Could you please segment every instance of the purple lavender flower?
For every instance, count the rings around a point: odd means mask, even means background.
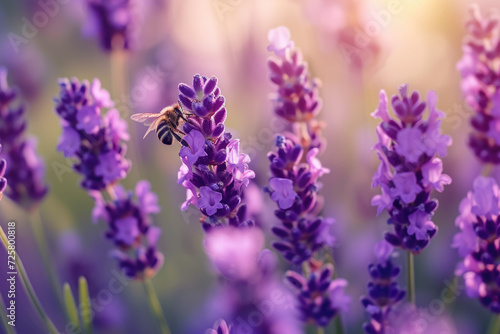
[[[315,160],[310,159],[306,162],[300,162],[304,152],[302,146],[283,136],[277,136],[278,151],[267,154],[271,163],[270,167],[273,177],[269,180],[271,197],[277,203],[278,207],[274,215],[281,220],[281,224],[272,228],[273,233],[281,239],[272,244],[289,261],[298,265],[310,259],[313,254],[325,246],[332,247],[334,242],[330,229],[334,219],[318,217],[317,213],[321,210],[321,204],[318,200],[319,176],[328,171]]]
[[[59,84],[61,89],[60,96],[56,100],[56,114],[60,117],[63,130],[57,149],[68,158],[74,158],[79,162],[74,165],[74,170],[83,175],[82,187],[87,190],[102,190],[124,179],[130,167],[130,162],[125,159],[126,145],[122,142],[128,139],[126,122],[120,118],[118,112],[113,109],[109,110],[105,116],[101,115],[102,109],[112,107],[114,103],[110,100],[108,91],[102,89],[99,80],[95,79],[91,85],[86,81],[61,79]]]
[[[55,99],[56,105],[56,112],[60,118],[63,131],[57,148],[67,157],[77,159],[73,169],[84,176],[81,186],[94,198],[96,204],[92,215],[94,221],[103,220],[109,225],[105,237],[113,242],[117,248],[113,253],[124,273],[134,279],[143,280],[153,277],[163,264],[163,255],[155,248],[161,231],[158,227],[152,226],[150,215],[160,211],[155,194],[150,191],[150,184],[146,181],[139,181],[135,188],[135,200],[131,192],[127,192],[118,182],[126,177],[130,164],[125,158],[126,146],[122,143],[130,137],[127,131],[127,124],[120,116],[117,110],[111,109],[103,116],[102,110],[114,106],[107,91],[101,88],[100,83],[96,78],[91,87],[87,81],[78,82],[75,78],[70,81],[64,79],[60,81],[61,92],[59,98]],[[107,192],[110,201],[104,201],[103,191]]]
[[[44,180],[44,164],[40,157],[36,154],[36,141],[33,137],[25,138],[25,131],[26,127],[25,110],[23,106],[13,106],[18,93],[8,87],[7,80],[7,72],[5,68],[0,68],[0,142],[3,146],[3,150],[0,155],[0,194],[4,189],[6,195],[17,204],[27,210],[33,210],[43,199],[48,192],[48,188]],[[9,180],[7,189],[5,179]]]
[[[351,301],[350,297],[346,295],[344,290],[348,282],[344,279],[332,279],[333,271],[333,265],[327,264],[322,267],[316,269],[306,278],[300,273],[293,271],[286,272],[286,279],[289,285],[297,296],[300,315],[302,321],[313,323],[318,326],[325,327],[340,311],[347,312]]]
[[[371,204],[378,207],[377,214],[381,213],[385,208],[390,214],[389,224],[394,226],[394,233],[387,233],[385,237],[392,245],[408,250],[416,254],[421,253],[438,230],[431,218],[438,205],[437,201],[429,198],[431,190],[443,191],[444,185],[451,184],[451,178],[447,175],[442,173],[443,168],[441,160],[436,155],[442,156],[446,155],[446,147],[452,144],[451,137],[440,134],[441,119],[445,115],[436,108],[437,96],[435,92],[431,91],[427,94],[426,102],[420,100],[419,94],[415,91],[408,95],[408,86],[403,84],[400,88],[400,96],[394,95],[390,101],[398,120],[390,118],[388,112],[388,101],[386,93],[381,90],[379,106],[371,115],[382,120],[377,129],[379,141],[374,148],[380,160],[379,168],[373,177],[372,187],[380,186],[382,193],[373,197]],[[423,115],[427,105],[429,112],[428,118],[424,120]]]
[[[255,224],[247,215],[246,205],[242,201],[244,189],[256,174],[247,167],[250,159],[247,155],[240,152],[238,139],[231,139],[231,133],[226,133],[224,124],[227,114],[225,107],[225,99],[220,93],[216,77],[208,78],[197,74],[193,78],[192,86],[180,83],[179,88],[179,100],[184,110],[188,115],[188,121],[183,124],[184,138],[188,146],[181,148],[179,154],[183,163],[178,174],[178,183],[183,185],[187,192],[186,201],[182,206],[183,211],[191,204],[196,205],[203,215],[202,222],[205,230],[209,230],[214,226],[226,224],[234,226],[245,226]]]
[[[275,215],[280,221],[279,225],[273,227],[272,232],[280,239],[272,244],[287,260],[298,266],[305,268],[303,274],[291,271],[287,272],[287,280],[293,288],[299,303],[300,319],[324,327],[342,310],[346,309],[351,299],[343,293],[348,281],[340,279],[332,280],[333,266],[324,263],[318,254],[323,247],[330,248],[335,244],[331,230],[334,219],[318,216],[322,209],[322,200],[318,193],[321,188],[320,178],[330,170],[323,167],[317,156],[326,143],[321,134],[322,123],[315,119],[321,108],[321,101],[318,90],[318,81],[310,78],[306,63],[302,59],[300,50],[294,48],[294,43],[290,39],[290,33],[284,26],[269,31],[271,45],[267,48],[276,54],[277,58],[268,60],[270,79],[277,87],[277,93],[273,98],[275,114],[287,122],[292,132],[276,137],[276,150],[268,153],[272,177],[266,190],[277,204]]]
[[[269,250],[262,250],[264,242],[264,237],[260,229],[252,228],[243,229],[230,226],[226,226],[212,230],[206,234],[205,247],[207,253],[224,284],[217,295],[221,309],[227,311],[220,315],[228,322],[216,324],[216,330],[207,331],[212,334],[226,333],[295,334],[301,333],[300,324],[293,318],[295,305],[282,285],[278,283],[274,274],[277,260]],[[260,321],[255,321],[256,317]]]
[[[268,32],[268,38],[271,44],[268,46],[267,51],[274,52],[277,56],[282,57],[286,57],[286,52],[290,49],[294,49],[294,43],[291,39],[291,35],[289,29],[283,26],[282,26],[272,29]]]
[[[454,237],[452,246],[458,249],[459,255],[464,259],[459,264],[456,270],[457,275],[464,277],[467,295],[472,298],[478,298],[482,305],[495,313],[500,313],[500,283],[498,279],[500,275],[500,270],[495,262],[500,253],[500,191],[497,183],[493,178],[480,176],[474,180],[473,191],[469,192],[460,204],[460,213],[454,224],[461,229]]]
[[[314,117],[319,111],[321,107],[321,101],[318,90],[319,84],[317,79],[310,79],[307,64],[303,61],[301,51],[294,48],[294,43],[290,39],[290,35],[289,30],[283,27],[279,27],[270,31],[269,36],[271,44],[267,49],[274,52],[278,58],[268,60],[268,66],[271,73],[270,80],[278,86],[278,92],[272,100],[274,103],[274,110],[277,115],[286,119],[292,122],[302,122],[307,121]]]
[[[475,5],[470,7],[470,18],[466,25],[468,34],[464,41],[462,58],[457,65],[462,77],[461,85],[467,104],[473,108],[475,113],[471,120],[473,131],[469,138],[469,145],[479,159],[483,162],[496,164],[500,163],[500,130],[500,74],[497,64],[500,59],[500,25],[498,15],[493,14],[485,18],[481,17],[479,7]]]
[[[387,333],[388,321],[389,316],[394,305],[402,300],[406,294],[405,290],[401,289],[398,285],[396,280],[400,272],[400,267],[393,264],[391,259],[391,255],[394,247],[386,241],[383,240],[376,245],[374,249],[377,260],[377,262],[369,265],[368,269],[372,280],[368,284],[368,296],[361,298],[361,302],[370,316],[370,322],[365,323],[363,327],[366,333],[373,334],[380,334]]]
[[[131,45],[131,33],[133,21],[133,17],[131,0],[86,0],[90,16],[84,29],[86,35],[98,36],[101,47],[108,52],[116,49],[130,49]]]
[[[272,244],[289,261],[298,265],[310,259],[314,253],[324,246],[333,246],[333,238],[330,234],[330,226],[333,220],[318,217],[321,207],[318,192],[321,187],[319,178],[330,171],[323,167],[317,156],[320,148],[324,146],[324,140],[321,136],[319,122],[314,117],[320,112],[321,102],[316,81],[310,79],[307,64],[303,62],[300,50],[294,48],[294,42],[290,40],[290,34],[287,28],[279,27],[270,31],[268,36],[271,45],[267,48],[279,57],[269,59],[270,79],[277,87],[277,94],[273,98],[275,114],[285,120],[295,132],[284,135],[277,135],[276,140],[276,150],[268,154],[272,176],[267,191],[271,194],[271,199],[277,203],[278,209],[275,214],[281,221],[281,225],[273,227],[273,231],[281,240]]]
[[[430,317],[425,309],[421,310],[417,308],[414,304],[406,303],[398,303],[393,306],[385,319],[383,325],[382,325],[373,320],[374,329],[370,329],[366,332],[368,333],[400,334],[404,333],[413,334],[436,333],[444,333],[455,334],[459,333],[455,327],[452,320],[446,315],[441,315]],[[465,333],[473,333],[466,330]]]
[[[22,99],[26,101],[32,101],[39,96],[48,73],[48,65],[39,49],[32,43],[26,44],[20,43],[19,45],[11,44],[7,37],[0,42],[0,48],[2,52],[0,55],[0,64],[3,64],[8,70],[11,83],[13,83],[19,91]],[[1,29],[7,27],[0,27],[0,33],[6,36],[8,31]],[[5,18],[2,16],[2,22],[5,22]],[[29,112],[36,112],[35,109]],[[40,9],[37,5],[37,11]]]

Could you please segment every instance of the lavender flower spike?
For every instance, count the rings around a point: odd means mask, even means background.
[[[467,104],[474,109],[475,113],[471,120],[473,131],[469,138],[469,145],[475,154],[483,163],[500,164],[500,72],[498,66],[500,59],[500,26],[498,14],[492,14],[488,17],[482,18],[477,4],[470,7],[470,18],[465,25],[469,33],[464,40],[462,59],[458,62],[457,67],[462,77],[461,86]]]
[[[382,90],[380,94],[380,100],[378,108],[371,115],[375,118],[382,119],[377,128],[379,141],[373,148],[377,153],[380,160],[379,168],[373,177],[372,187],[380,187],[382,193],[373,197],[371,204],[378,207],[377,215],[385,209],[389,212],[390,218],[387,223],[394,226],[394,233],[387,233],[385,237],[392,245],[408,250],[415,254],[420,253],[428,244],[437,231],[437,227],[431,220],[432,216],[438,205],[437,201],[429,198],[431,190],[443,191],[445,185],[451,184],[451,179],[447,174],[442,174],[443,168],[441,159],[436,156],[445,156],[447,147],[452,143],[450,136],[440,134],[441,119],[445,114],[436,108],[437,96],[435,92],[431,91],[427,93],[426,102],[420,100],[419,94],[415,91],[408,95],[408,85],[403,85],[399,88],[400,96],[393,96],[391,102],[397,119],[392,119],[388,113],[388,101],[386,93]],[[428,106],[428,117],[424,120],[422,116]]]
[[[183,163],[178,174],[178,183],[183,185],[187,192],[187,198],[181,209],[186,209],[189,204],[195,204],[203,215],[202,222],[204,229],[208,231],[214,226],[226,224],[234,226],[246,226],[255,224],[247,215],[246,206],[242,201],[244,194],[244,189],[256,174],[247,167],[251,159],[245,154],[240,152],[239,139],[233,139],[230,133],[225,132],[224,124],[227,114],[225,106],[225,99],[220,93],[216,77],[209,78],[198,74],[193,77],[192,86],[180,83],[179,88],[179,101],[184,111],[189,114],[187,122],[183,124],[183,130],[186,134],[184,139],[188,146],[180,149],[180,158]]]
[[[351,298],[343,293],[348,281],[341,279],[332,279],[333,266],[320,257],[319,251],[325,247],[329,253],[335,240],[331,232],[331,226],[335,221],[331,218],[324,218],[320,216],[323,201],[319,194],[321,187],[320,179],[324,174],[329,173],[329,169],[323,167],[317,156],[325,146],[325,141],[321,134],[322,123],[315,118],[320,111],[321,103],[319,96],[319,81],[310,77],[306,64],[302,59],[300,50],[294,48],[294,43],[287,28],[279,27],[270,31],[268,36],[271,44],[268,49],[277,55],[269,60],[270,80],[276,85],[277,93],[273,98],[275,114],[286,123],[291,131],[276,136],[276,149],[268,154],[272,176],[266,189],[277,206],[275,215],[281,222],[271,229],[279,239],[272,244],[286,259],[298,267],[302,267],[303,272],[288,271],[286,275],[287,280],[298,300],[300,317],[304,322],[311,322],[321,327],[327,326],[330,320],[348,307]]]
[[[67,157],[75,159],[74,170],[84,176],[81,185],[94,199],[96,204],[92,214],[94,222],[100,219],[106,222],[108,226],[106,237],[118,248],[113,253],[124,273],[132,279],[143,280],[153,277],[163,264],[163,255],[157,250],[156,245],[161,232],[159,228],[152,225],[150,214],[160,212],[156,196],[150,189],[150,184],[146,181],[139,181],[135,188],[135,197],[118,183],[125,178],[130,168],[130,162],[125,159],[126,145],[122,142],[129,139],[127,124],[120,116],[116,109],[109,109],[104,116],[103,111],[114,106],[107,91],[101,88],[99,80],[95,79],[91,85],[86,81],[61,79],[60,84],[61,93],[55,100],[56,105],[55,110],[61,121],[62,133],[57,149]],[[107,197],[101,193],[106,191]]]
[[[101,114],[104,108],[111,108],[113,104],[107,91],[102,89],[99,79],[95,79],[91,85],[86,81],[61,79],[59,83],[60,87],[60,96],[55,99],[56,106],[55,111],[60,118],[63,131],[57,149],[67,158],[72,158],[78,161],[74,166],[75,171],[83,175],[81,186],[87,190],[102,190],[117,183],[125,177],[130,167],[130,162],[125,159],[126,145],[122,142],[129,139],[126,122],[121,119],[117,110],[112,108],[103,118]]]
[[[261,230],[256,228],[237,228],[230,226],[225,226],[213,230],[205,236],[205,249],[207,254],[220,276],[220,280],[224,283],[217,294],[218,304],[222,306],[220,315],[228,322],[221,322],[217,325],[216,330],[209,330],[206,334],[224,334],[249,333],[272,334],[297,334],[302,333],[300,324],[294,317],[294,308],[295,304],[292,297],[275,277],[277,259],[270,251],[262,248],[264,244],[264,236]],[[269,305],[269,301],[273,303],[273,312],[263,312],[262,306]],[[255,315],[261,319],[257,321],[252,320]],[[277,295],[281,296],[280,301],[275,300]]]
[[[460,213],[454,224],[461,229],[454,237],[452,247],[458,248],[458,253],[464,260],[458,264],[455,274],[463,277],[465,281],[466,292],[469,297],[479,299],[482,305],[494,313],[500,313],[500,282],[498,278],[500,274],[500,269],[495,262],[500,253],[500,189],[494,178],[479,176],[474,180],[473,191],[469,192],[460,204]]]
[[[132,0],[85,0],[87,4],[90,16],[84,29],[84,34],[98,36],[101,47],[108,52],[116,49],[130,49],[131,45],[131,34],[133,27]]]
[[[309,121],[319,113],[322,103],[319,97],[319,81],[316,79],[310,79],[307,64],[303,61],[301,51],[294,48],[294,43],[290,38],[290,33],[286,27],[280,27],[270,30],[268,35],[270,43],[268,50],[274,52],[278,58],[268,60],[268,65],[270,72],[270,80],[277,85],[278,91],[276,95],[272,98],[274,105],[274,110],[277,115],[291,122],[300,122]]]
[[[372,280],[368,284],[368,296],[362,297],[361,302],[370,316],[370,322],[365,323],[363,327],[366,333],[371,334],[383,334],[387,332],[388,319],[393,305],[400,302],[406,296],[406,291],[399,287],[396,280],[400,273],[400,267],[393,264],[391,259],[391,255],[394,247],[386,241],[383,240],[375,246],[375,253],[377,258],[377,262],[369,265],[368,269]]]
[[[344,291],[348,283],[345,279],[332,279],[334,269],[331,264],[327,264],[322,267],[317,269],[307,278],[295,271],[287,271],[286,278],[288,284],[296,295],[299,303],[298,307],[302,321],[308,323],[313,323],[319,326],[323,327],[327,326],[331,319],[337,315],[341,311],[348,312],[351,299]]]
[[[272,176],[269,181],[268,191],[278,207],[275,213],[281,224],[273,228],[273,232],[279,239],[273,245],[290,262],[299,265],[311,258],[313,254],[324,246],[333,247],[334,239],[329,231],[334,219],[317,217],[322,208],[322,201],[318,193],[321,187],[319,180],[324,174],[329,173],[329,169],[323,167],[317,156],[324,144],[320,129],[320,122],[314,118],[320,112],[321,102],[319,97],[317,80],[310,80],[307,65],[302,59],[300,50],[294,48],[294,42],[290,40],[290,34],[287,28],[279,27],[268,32],[271,45],[267,48],[279,56],[269,59],[270,80],[276,85],[277,93],[273,98],[275,114],[286,122],[295,132],[276,136],[276,150],[268,154]]]
[[[0,194],[4,189],[6,195],[13,201],[25,209],[32,210],[40,203],[48,192],[48,188],[44,180],[44,164],[42,160],[38,155],[36,151],[36,139],[31,137],[25,138],[26,125],[25,110],[23,106],[15,106],[14,102],[17,96],[17,92],[9,88],[7,82],[7,70],[4,68],[0,68],[0,143],[4,146],[0,156],[0,190]],[[7,189],[5,179],[9,180]]]

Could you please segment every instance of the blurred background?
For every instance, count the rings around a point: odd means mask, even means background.
[[[453,144],[443,160],[444,170],[454,181],[443,193],[435,194],[440,203],[434,221],[440,229],[429,247],[416,258],[417,303],[433,317],[451,320],[455,333],[483,333],[490,314],[461,290],[455,303],[441,303],[442,292],[452,280],[458,257],[455,249],[450,248],[460,201],[466,194],[481,167],[466,145],[471,112],[461,96],[459,75],[455,65],[462,55],[461,47],[469,2],[465,0],[359,0],[145,0],[137,3],[138,20],[132,49],[128,53],[123,80],[112,85],[114,57],[103,50],[89,27],[90,18],[83,0],[49,1],[58,7],[36,31],[25,28],[26,20],[33,22],[44,1],[2,0],[0,4],[0,65],[9,68],[9,84],[19,88],[22,101],[27,106],[28,132],[38,139],[39,154],[45,159],[45,174],[50,190],[40,209],[53,261],[63,282],[69,282],[75,292],[79,274],[88,277],[91,298],[107,287],[117,263],[109,256],[112,246],[103,236],[105,225],[91,222],[92,199],[78,185],[80,177],[70,170],[70,163],[55,149],[60,135],[59,121],[53,110],[53,97],[58,94],[58,77],[100,78],[104,88],[109,90],[123,118],[128,120],[131,138],[127,155],[134,165],[124,184],[131,189],[139,179],[148,179],[159,198],[162,211],[153,221],[163,229],[158,249],[165,255],[165,264],[154,280],[168,321],[174,333],[201,333],[213,323],[208,307],[217,283],[203,250],[203,234],[194,208],[182,213],[179,208],[184,199],[184,190],[176,182],[180,164],[177,148],[161,145],[154,136],[142,139],[145,128],[130,121],[130,115],[139,112],[157,112],[176,101],[178,82],[190,83],[194,73],[217,77],[229,111],[227,125],[253,160],[249,166],[257,172],[255,195],[257,204],[262,195],[261,217],[267,233],[274,222],[273,205],[260,190],[268,181],[267,153],[272,147],[276,127],[269,98],[274,89],[267,78],[267,31],[283,24],[289,28],[296,46],[301,49],[313,75],[321,80],[323,104],[320,118],[326,122],[327,149],[320,159],[332,172],[323,178],[324,215],[336,218],[337,245],[334,251],[337,274],[349,281],[348,293],[353,297],[350,313],[343,317],[347,333],[362,333],[361,324],[367,317],[357,299],[366,292],[367,264],[373,260],[373,246],[388,228],[386,212],[376,218],[376,209],[370,205],[371,197],[379,191],[370,188],[371,178],[378,165],[376,154],[370,150],[377,140],[375,130],[377,123],[369,114],[377,107],[379,90],[384,88],[391,97],[404,82],[423,96],[429,90],[435,90],[439,96],[438,107],[447,114],[443,131],[453,137]],[[156,324],[149,312],[142,285],[131,282],[96,314],[96,333],[154,333]],[[5,197],[0,204],[0,218],[3,227],[10,219],[17,222],[17,248],[40,300],[59,328],[63,328],[64,319],[52,292],[25,213]],[[41,333],[41,323],[18,285],[17,333]],[[500,9],[498,0],[477,1],[484,13]],[[30,33],[16,48],[12,45],[12,33],[22,36],[26,32]],[[3,295],[6,290],[6,270],[0,269],[0,286]],[[400,262],[404,268],[404,255]]]

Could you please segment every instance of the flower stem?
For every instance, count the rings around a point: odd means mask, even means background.
[[[32,230],[36,240],[36,242],[42,258],[43,265],[49,277],[51,284],[60,306],[63,311],[65,309],[61,291],[60,291],[62,286],[60,283],[54,267],[52,263],[48,246],[46,238],[43,230],[42,221],[39,210],[38,209],[30,214],[30,221]]]
[[[147,294],[151,309],[158,321],[162,334],[171,334],[171,332],[164,316],[163,311],[153,284],[150,279],[144,281],[145,290]]]
[[[496,314],[493,314],[491,319],[487,333],[488,334],[495,334],[500,333],[500,315]]]
[[[58,334],[58,332],[52,321],[50,319],[46,314],[38,299],[38,298],[30,282],[23,264],[19,255],[15,251],[15,262],[17,267],[17,271],[21,279],[24,288],[30,301],[45,325],[51,334]],[[7,251],[9,251],[8,247],[9,245],[7,237],[2,227],[0,225],[0,236],[2,243]]]
[[[344,332],[342,322],[340,315],[337,315],[335,318],[334,322],[335,330],[335,334],[343,334]]]
[[[126,69],[127,57],[126,53],[122,49],[122,47],[116,47],[111,53],[111,71],[112,89],[114,98],[117,99],[121,98],[126,92],[126,85],[127,81]]]
[[[414,262],[414,256],[412,252],[411,251],[407,251],[407,268],[408,290],[410,303],[415,304],[415,283]]]
[[[324,334],[325,332],[324,328],[320,326],[318,326],[317,329],[317,334]]]

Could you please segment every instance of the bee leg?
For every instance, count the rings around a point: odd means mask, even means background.
[[[172,130],[175,130],[173,131],[179,133],[184,136],[185,135],[186,135],[183,131],[177,128],[176,128]]]
[[[187,120],[184,116],[183,112],[180,110],[182,109],[180,109],[176,107],[175,109],[174,107],[174,110],[177,116],[185,121],[187,121]]]
[[[188,143],[176,133],[175,132],[171,132],[171,133],[175,138],[178,141],[184,146],[187,147],[189,147]]]

